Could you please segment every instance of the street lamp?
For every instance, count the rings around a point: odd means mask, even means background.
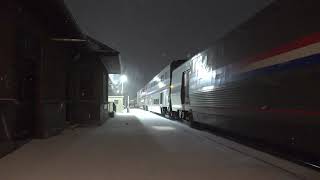
[[[124,91],[123,93],[124,89],[124,82],[125,84],[128,80],[127,76],[126,75],[122,75],[120,76],[121,88],[121,94],[124,95]],[[127,105],[127,112],[129,112],[129,96],[128,94]]]
[[[120,79],[121,85],[121,94],[123,94],[123,90],[124,86],[123,88],[125,82],[129,81],[128,80],[127,76],[125,75],[121,75]]]

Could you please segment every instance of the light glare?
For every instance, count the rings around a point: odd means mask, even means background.
[[[159,82],[158,84],[159,88],[161,88],[165,87],[165,84],[163,82]]]
[[[120,80],[122,83],[127,82],[128,79],[126,75],[121,75]]]

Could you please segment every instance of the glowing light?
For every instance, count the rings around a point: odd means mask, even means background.
[[[212,76],[215,80],[217,74],[216,70],[213,70],[212,72]]]
[[[161,80],[157,75],[154,79],[154,81],[159,82],[161,82]]]
[[[207,86],[202,88],[202,91],[210,91],[214,89],[216,87],[213,85],[211,86]]]
[[[128,81],[128,79],[126,75],[121,75],[120,80],[123,84],[124,83]]]
[[[166,86],[165,85],[163,82],[159,82],[158,86],[160,87],[158,88],[162,88]]]
[[[180,105],[172,105],[173,108],[177,109],[181,109],[183,107]]]

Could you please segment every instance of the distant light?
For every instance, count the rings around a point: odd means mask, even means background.
[[[165,84],[163,82],[159,82],[158,84],[159,88],[161,88],[165,87]]]
[[[121,75],[120,80],[123,84],[124,83],[128,81],[128,79],[126,75]]]
[[[154,78],[154,81],[159,82],[162,80],[157,76]]]

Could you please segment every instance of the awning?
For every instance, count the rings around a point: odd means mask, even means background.
[[[107,70],[109,74],[121,74],[121,70],[120,55],[116,55],[114,56],[107,56],[101,57],[101,60]]]
[[[121,74],[121,70],[120,53],[117,51],[91,37],[88,36],[88,39],[92,50],[99,56],[102,63],[103,63],[109,74]]]

